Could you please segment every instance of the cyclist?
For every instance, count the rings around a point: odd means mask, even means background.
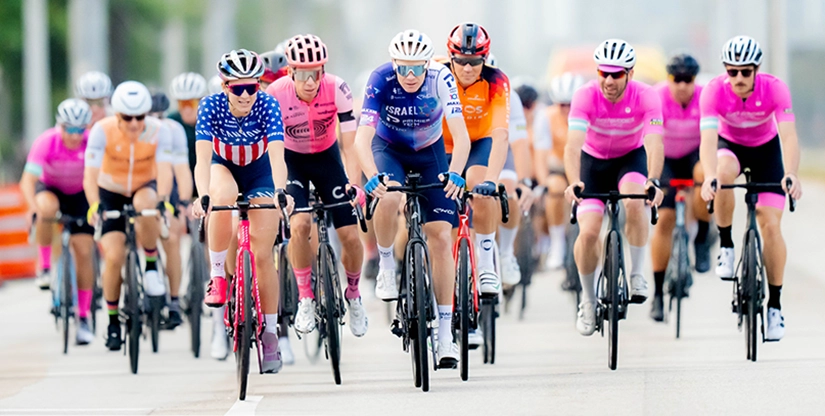
[[[39,251],[41,271],[36,280],[41,289],[48,290],[50,283],[49,271],[51,264],[52,225],[44,221],[55,217],[58,211],[65,215],[84,218],[89,205],[83,193],[83,168],[87,139],[87,128],[91,119],[91,110],[85,101],[77,99],[66,99],[57,108],[57,126],[49,129],[35,140],[29,153],[19,186],[29,205],[29,219],[36,212],[36,239]],[[79,226],[75,223],[68,224],[70,235],[70,246],[73,250],[77,282],[77,310],[79,321],[76,335],[77,345],[89,344],[94,338],[88,319],[93,293],[94,278],[92,264],[93,228],[85,223]]]
[[[183,126],[187,138],[188,158],[190,171],[194,171],[194,167],[196,162],[195,143],[195,129],[197,118],[197,111],[199,100],[207,95],[207,81],[202,75],[192,72],[186,72],[179,75],[172,79],[170,86],[170,94],[171,98],[177,101],[177,111],[170,113],[167,117]]]
[[[464,175],[468,185],[479,195],[490,195],[496,191],[496,185],[508,154],[508,142],[510,86],[508,78],[501,70],[484,64],[490,50],[490,38],[486,29],[475,23],[467,22],[454,27],[448,36],[447,47],[451,59],[446,65],[456,79],[463,115],[472,144]],[[473,225],[477,249],[475,253],[480,293],[486,295],[500,294],[501,284],[496,268],[494,256],[495,236],[500,217],[498,204],[491,198],[478,198],[473,201]],[[444,144],[448,155],[453,154],[453,135],[449,129],[444,132]],[[445,113],[445,118],[452,115]]]
[[[211,96],[211,94],[218,94],[223,92],[223,80],[219,75],[215,75],[208,80],[207,85],[208,92]]]
[[[122,210],[125,204],[132,204],[136,210],[157,208],[169,212],[168,198],[172,185],[172,149],[169,129],[159,120],[148,115],[152,106],[152,96],[144,85],[135,81],[126,81],[117,87],[112,96],[112,107],[117,115],[104,118],[91,129],[87,146],[83,186],[89,204],[88,217],[91,223],[99,210]],[[108,338],[106,345],[110,350],[119,350],[122,342],[118,313],[121,281],[121,269],[125,262],[126,251],[125,218],[104,219],[101,227],[103,252],[105,265],[102,272],[103,290],[109,316]],[[157,270],[157,242],[160,230],[158,218],[141,217],[136,220],[137,236],[145,255],[145,270],[143,274],[143,287],[147,296],[164,296],[165,286]]]
[[[326,45],[315,35],[295,35],[286,44],[286,56],[290,77],[285,77],[270,85],[267,91],[281,103],[284,126],[285,161],[289,172],[288,192],[295,200],[296,208],[309,207],[309,187],[311,181],[324,203],[334,203],[349,200],[346,191],[350,184],[341,159],[336,132],[336,117],[340,124],[342,151],[353,158],[356,123],[352,107],[352,93],[347,83],[337,76],[325,72],[328,55]],[[363,251],[352,207],[344,206],[335,209],[330,213],[342,246],[341,260],[347,277],[346,299],[349,306],[350,326],[353,335],[360,337],[366,333],[368,322],[359,289]],[[294,325],[297,332],[308,333],[315,329],[315,302],[311,282],[313,252],[309,244],[312,222],[311,213],[294,213],[290,222],[293,235],[288,246],[288,254],[298,286],[299,302]],[[360,180],[360,171],[357,176],[351,176]]]
[[[187,211],[192,195],[192,176],[188,162],[188,149],[186,133],[183,126],[176,121],[165,117],[164,113],[168,108],[170,104],[168,99],[164,93],[160,92],[152,95],[152,108],[149,113],[163,122],[169,130],[172,144],[173,187],[170,195],[169,202],[174,208],[174,212],[170,219],[168,238],[161,240],[166,256],[165,271],[169,280],[170,300],[168,316],[163,326],[167,329],[173,329],[183,323],[180,311],[179,293],[182,273],[182,264],[180,246],[181,237],[186,231],[185,217],[181,214]]]
[[[397,213],[403,196],[398,193],[386,193],[386,188],[379,178],[384,175],[392,186],[403,182],[408,171],[420,173],[423,184],[434,183],[445,177],[450,180],[444,191],[437,189],[425,191],[421,200],[424,226],[430,252],[433,285],[439,317],[437,356],[440,367],[455,368],[458,361],[458,348],[452,337],[452,303],[455,290],[455,267],[451,252],[452,240],[451,229],[458,223],[453,199],[460,196],[465,183],[458,172],[463,172],[470,145],[454,78],[445,66],[430,61],[433,55],[433,44],[428,36],[416,30],[407,30],[396,34],[389,46],[391,61],[373,71],[365,89],[365,97],[355,141],[361,167],[369,179],[364,189],[381,200],[376,209],[373,220],[380,258],[375,297],[386,300],[398,298],[393,243],[398,228]],[[446,116],[446,123],[454,138],[453,158],[448,166],[442,136],[442,115]]]
[[[283,52],[275,51],[271,51],[260,55],[260,56],[264,63],[265,67],[265,71],[261,78],[261,88],[265,90],[274,82],[278,79],[286,75],[288,70],[287,65],[287,58]]]
[[[705,174],[702,190],[703,200],[717,199],[715,217],[720,235],[720,250],[716,272],[722,278],[733,278],[735,266],[735,253],[731,233],[732,216],[735,202],[733,193],[729,190],[714,192],[710,183],[717,178],[720,184],[731,184],[746,167],[751,169],[751,177],[754,182],[781,182],[783,186],[760,193],[757,205],[758,220],[762,237],[764,262],[769,282],[768,327],[764,338],[769,341],[779,341],[784,335],[785,329],[780,300],[787,254],[780,227],[785,192],[795,199],[802,197],[801,183],[797,175],[799,162],[799,146],[789,89],[785,83],[773,75],[759,72],[763,53],[758,42],[749,36],[738,36],[726,41],[721,58],[727,72],[710,81],[703,90],[700,101],[701,123],[701,160]],[[786,189],[786,179],[793,179],[792,189]]]
[[[568,118],[574,93],[584,84],[584,78],[580,75],[568,72],[556,77],[551,80],[549,89],[552,105],[547,106],[536,118],[534,130],[534,143],[537,178],[548,191],[545,197],[545,215],[550,246],[546,264],[549,269],[558,269],[563,266],[567,248],[566,237],[567,223],[565,202],[562,194],[569,184],[565,176],[564,163],[564,151],[568,135]]]
[[[75,85],[75,89],[77,97],[84,100],[91,107],[92,117],[89,128],[105,117],[112,115],[109,99],[112,94],[113,87],[110,78],[104,73],[97,71],[90,71],[78,78]]]
[[[660,96],[664,121],[664,133],[663,137],[665,158],[662,175],[662,179],[666,185],[673,179],[692,179],[699,183],[704,179],[699,161],[699,145],[701,140],[699,126],[699,102],[702,86],[695,83],[695,78],[699,71],[699,65],[693,57],[687,54],[680,54],[672,57],[667,65],[668,80],[653,87]],[[651,307],[651,319],[661,322],[664,318],[663,305],[663,287],[666,269],[670,258],[673,232],[675,225],[675,190],[668,188],[662,203],[659,221],[651,238],[651,258],[653,266],[655,288],[653,301]],[[688,199],[691,203],[693,215],[698,219],[698,231],[694,241],[695,253],[695,269],[702,274],[710,269],[710,260],[709,247],[707,240],[710,216],[700,195],[700,188],[695,188],[693,197]]]
[[[594,59],[597,66],[598,79],[589,82],[573,94],[569,116],[569,128],[565,153],[565,170],[569,185],[564,193],[569,201],[576,200],[580,205],[578,211],[579,234],[574,247],[576,262],[582,284],[582,297],[577,320],[577,328],[582,335],[589,336],[595,331],[595,275],[601,248],[600,234],[605,205],[604,201],[596,199],[581,200],[575,196],[574,190],[577,186],[585,192],[604,193],[617,190],[625,194],[639,194],[655,187],[654,204],[658,205],[663,197],[658,182],[663,160],[661,104],[655,90],[645,84],[632,80],[636,59],[633,47],[621,39],[608,39],[595,48]],[[643,303],[648,296],[647,283],[643,275],[644,258],[648,234],[648,217],[642,200],[625,200],[626,225],[625,229],[630,253],[630,303]]]
[[[239,191],[252,203],[273,203],[278,205],[277,195],[283,193],[287,178],[287,169],[284,161],[283,129],[279,105],[276,99],[260,90],[259,78],[264,72],[263,62],[256,53],[240,48],[223,55],[217,65],[217,70],[223,81],[223,93],[210,95],[201,100],[196,131],[197,161],[195,179],[200,197],[193,205],[194,215],[201,217],[206,214],[199,199],[210,194],[212,205],[235,204]],[[251,243],[259,288],[261,306],[268,324],[262,338],[264,354],[262,366],[265,373],[277,373],[282,366],[277,334],[279,287],[274,265],[273,248],[280,218],[280,212],[269,210],[249,211]],[[207,306],[220,307],[226,303],[227,287],[225,264],[233,229],[230,212],[211,213],[208,232],[211,267],[211,278],[205,299]]]

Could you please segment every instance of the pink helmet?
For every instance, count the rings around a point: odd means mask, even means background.
[[[297,35],[287,41],[285,52],[288,65],[294,67],[302,68],[303,67],[313,67],[323,65],[328,61],[327,49],[324,43],[317,36],[310,34],[305,35]]]

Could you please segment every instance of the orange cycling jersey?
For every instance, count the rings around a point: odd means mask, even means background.
[[[458,93],[462,106],[464,119],[471,141],[475,141],[486,137],[490,137],[493,130],[501,128],[507,131],[509,127],[509,103],[510,87],[508,77],[500,70],[485,64],[482,69],[479,80],[465,89],[458,84]],[[453,147],[453,138],[448,128],[443,131],[446,152],[451,155]],[[451,68],[451,62],[446,65]]]
[[[86,154],[85,166],[99,168],[98,185],[101,189],[131,197],[134,192],[157,178],[157,163],[172,162],[173,156],[171,135],[168,129],[159,119],[146,116],[145,121],[145,131],[135,140],[130,140],[118,127],[118,119],[114,115],[103,119],[94,125],[90,131]]]

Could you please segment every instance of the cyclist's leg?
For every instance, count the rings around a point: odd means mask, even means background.
[[[384,195],[378,203],[373,216],[373,223],[379,255],[379,272],[376,284],[376,296],[381,299],[388,300],[397,298],[398,292],[396,280],[396,262],[394,250],[394,243],[400,226],[399,215],[399,210],[402,200],[402,193],[391,192]],[[372,149],[378,171],[388,174],[388,184],[397,185],[404,182],[406,173],[401,159],[413,157],[413,153],[405,153],[390,147],[389,143],[375,135],[372,144]]]
[[[698,234],[696,240],[704,244],[705,239],[700,239],[700,237],[707,238],[707,229],[702,230],[702,227],[707,228],[711,220],[711,216],[707,209],[707,204],[701,197],[701,186],[697,186],[703,182],[705,177],[702,164],[697,161],[693,169],[693,177],[694,181],[697,185],[690,194],[691,201],[692,215],[700,224],[700,234],[704,232],[704,236]]]
[[[138,240],[143,249],[145,256],[145,270],[143,284],[145,293],[150,296],[160,296],[164,295],[166,291],[165,282],[163,281],[159,272],[157,263],[158,255],[157,243],[160,235],[160,219],[155,217],[139,217],[136,221],[135,225]],[[135,210],[140,211],[146,209],[152,209],[156,207],[158,202],[158,196],[153,183],[141,188],[136,191],[133,198]]]
[[[591,335],[595,329],[595,318],[594,311],[596,299],[595,286],[595,280],[598,262],[602,252],[602,242],[600,236],[605,207],[605,202],[597,199],[584,199],[577,209],[579,232],[574,245],[574,257],[578,271],[582,290],[577,327],[583,335]],[[617,161],[598,159],[582,151],[581,160],[581,180],[584,185],[584,191],[592,193],[605,193],[616,188],[615,179],[618,175]]]
[[[505,164],[499,176],[499,182],[504,185],[507,193],[510,213],[508,223],[500,222],[501,216],[499,202],[495,202],[497,208],[495,216],[497,220],[499,239],[499,256],[503,283],[507,285],[516,285],[521,279],[521,271],[515,257],[514,248],[516,238],[522,215],[517,192],[518,175],[515,169],[515,163],[512,148],[509,148]],[[525,195],[524,198],[531,198],[531,195]]]
[[[311,284],[312,263],[315,251],[310,244],[312,228],[312,213],[296,213],[291,216],[290,221],[291,238],[287,247],[289,260],[296,278],[299,295],[299,301],[306,298],[315,299]],[[324,165],[314,163],[305,155],[285,149],[285,159],[288,170],[288,180],[286,189],[289,195],[293,197],[295,209],[309,207],[309,188],[311,178],[307,176],[307,172]],[[314,315],[314,309],[305,305],[307,324],[314,326],[314,316],[309,316],[311,311]],[[304,311],[299,305],[299,314]],[[298,319],[298,324],[302,320]]]
[[[720,185],[733,183],[736,178],[742,172],[739,157],[742,150],[740,146],[730,142],[720,136],[719,141],[718,160],[716,176]],[[735,203],[735,198],[733,190],[720,190],[717,191],[714,203],[715,219],[720,232],[720,237],[721,247],[726,248],[733,248],[734,246],[731,237],[731,228]]]
[[[548,265],[551,268],[559,268],[563,266],[564,262],[566,246],[566,231],[567,227],[566,220],[566,205],[563,195],[564,191],[568,185],[567,180],[564,174],[563,165],[557,168],[552,169],[547,180],[548,193],[545,199],[546,203],[545,213],[550,239],[550,254],[548,258]]]
[[[649,208],[643,199],[628,199],[623,201],[626,215],[625,233],[629,247],[630,261],[630,291],[631,299],[637,303],[642,303],[648,296],[647,283],[643,274],[647,242],[649,237]],[[618,188],[621,193],[640,194],[645,192],[645,184],[647,177],[647,158],[643,146],[620,158],[623,167],[619,169],[619,181]]]
[[[47,187],[38,181],[36,187],[35,201],[37,218],[36,217],[35,239],[38,246],[41,274],[48,274],[51,268],[53,229],[52,223],[44,221],[54,218],[60,206],[58,196],[60,193]],[[44,280],[42,288],[47,289],[48,280]]]
[[[165,271],[168,278],[170,291],[169,320],[167,326],[169,328],[179,325],[182,321],[180,315],[179,294],[183,270],[182,265],[182,259],[180,247],[182,235],[186,232],[185,215],[178,210],[180,200],[178,192],[177,184],[175,181],[170,197],[170,204],[175,207],[174,211],[170,218],[168,226],[168,238],[161,240],[165,254]]]
[[[83,225],[79,226],[75,223],[68,225],[71,236],[70,243],[74,258],[76,271],[78,295],[78,318],[85,319],[88,315],[92,299],[92,292],[94,284],[93,258],[92,254],[94,247],[93,235],[95,230],[84,221]],[[80,192],[75,194],[59,196],[61,209],[64,214],[74,217],[84,218],[89,207],[84,193]]]
[[[101,235],[100,243],[103,248],[103,253],[104,266],[102,270],[102,277],[103,295],[107,305],[107,312],[109,316],[109,321],[107,347],[112,350],[120,350],[120,324],[118,312],[122,280],[121,275],[121,269],[125,261],[126,249],[125,222],[124,218],[104,220],[101,226]],[[100,206],[102,211],[113,210],[121,210],[125,204],[132,203],[131,198],[104,190],[100,188]]]
[[[673,229],[675,228],[675,203],[676,189],[668,188],[671,178],[683,179],[684,172],[679,172],[680,159],[665,158],[661,179],[664,194],[664,198],[659,208],[659,218],[651,237],[651,260],[654,276],[655,289],[653,294],[657,297],[662,297],[665,272],[671,255]]]

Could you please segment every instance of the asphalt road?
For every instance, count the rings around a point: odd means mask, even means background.
[[[562,278],[559,272],[539,274],[529,292],[529,306],[522,321],[513,311],[503,314],[499,321],[497,364],[483,365],[480,352],[471,353],[470,381],[462,383],[456,370],[441,370],[431,375],[431,392],[423,393],[413,386],[409,356],[402,352],[400,341],[389,332],[384,305],[365,290],[370,322],[369,334],[357,340],[344,328],[341,387],[333,384],[330,367],[323,358],[313,365],[306,359],[299,341],[292,343],[298,361],[275,375],[251,375],[248,401],[237,403],[234,360],[219,362],[208,357],[211,326],[205,324],[203,358],[195,359],[189,351],[189,327],[162,333],[160,352],[152,355],[149,340],[142,342],[139,375],[131,375],[126,355],[105,351],[101,331],[92,346],[73,347],[63,356],[60,335],[48,313],[49,295],[36,289],[31,281],[7,282],[0,291],[0,414],[176,414],[405,415],[440,414],[462,415],[583,414],[633,415],[686,414],[819,414],[825,406],[825,329],[819,309],[825,298],[824,246],[825,222],[819,215],[825,205],[825,186],[808,183],[804,199],[795,214],[786,214],[783,224],[790,258],[782,301],[788,331],[782,342],[759,345],[759,362],[746,362],[744,335],[737,330],[735,315],[730,312],[731,286],[710,274],[696,276],[690,299],[684,303],[682,339],[675,340],[674,324],[656,324],[648,318],[649,304],[631,307],[628,319],[621,323],[618,371],[607,368],[607,338],[579,336],[574,327],[574,300],[558,288]],[[734,230],[736,242],[744,226],[741,203]]]

